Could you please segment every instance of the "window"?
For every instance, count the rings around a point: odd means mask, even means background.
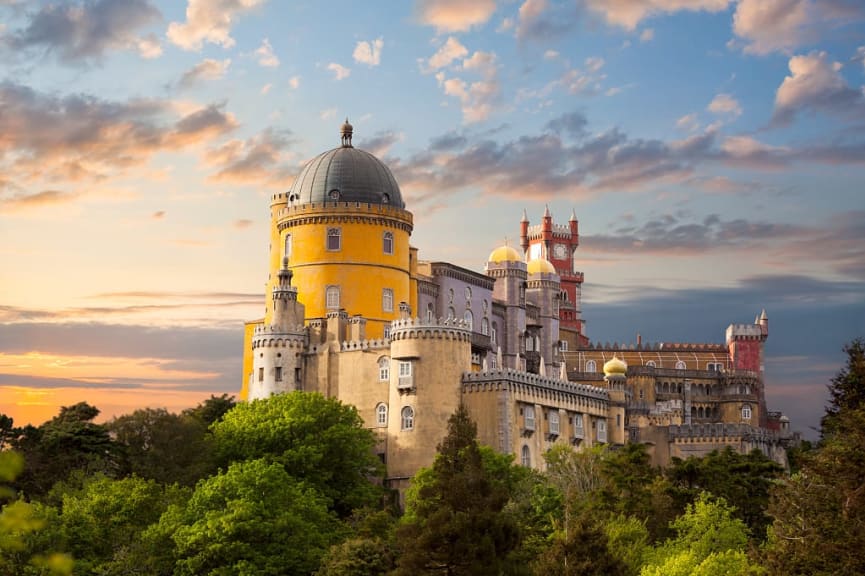
[[[379,403],[376,408],[376,422],[378,426],[386,426],[388,418],[388,409],[387,404],[383,403]]]
[[[680,360],[678,361],[677,361],[675,365],[675,369],[679,370],[683,370],[687,367],[685,362]]]
[[[593,373],[597,371],[597,366],[595,361],[594,360],[590,360],[586,362],[585,371],[588,373]]]
[[[583,414],[575,414],[573,418],[574,436],[578,438],[582,438],[584,433]]]
[[[498,368],[497,361],[497,357],[493,355],[493,356],[490,357],[490,362],[489,362],[491,371],[492,370],[497,370]]]
[[[647,361],[645,365],[648,367],[655,368],[656,366],[656,365],[655,361],[649,360],[651,361]]]
[[[463,318],[467,329],[471,331],[473,328],[473,316],[470,310],[466,310],[464,314],[464,318]]]
[[[493,322],[490,335],[491,343],[493,345],[497,344],[497,324]]]
[[[534,406],[528,405],[524,409],[524,423],[525,429],[530,430],[535,430],[535,419]]]
[[[568,349],[568,342],[565,340],[561,340],[560,343],[560,351],[567,351]]]
[[[471,300],[472,295],[472,291],[470,287],[466,285],[465,290],[465,298],[467,301]]]
[[[412,364],[410,361],[400,361],[398,367],[398,378],[397,387],[400,389],[410,389],[413,387]]]
[[[393,290],[389,288],[384,288],[382,292],[382,308],[384,312],[393,312],[393,303],[394,297]]]
[[[382,204],[389,204],[390,202],[390,196],[388,193],[384,193],[382,196]]]
[[[277,366],[279,367],[275,367],[275,381],[280,382],[283,380],[282,367]]]
[[[560,426],[559,413],[555,410],[551,410],[548,415],[549,421],[549,433],[552,435],[559,435]]]
[[[291,239],[292,240],[291,234],[287,234],[285,238],[284,249],[284,258],[289,259],[290,261],[292,245]]]
[[[435,318],[434,313],[433,304],[428,302],[427,307],[427,321],[431,323]]]
[[[259,382],[263,382],[264,378],[264,368],[262,367],[260,367],[258,373],[258,380]]]
[[[340,306],[340,290],[339,286],[328,286],[326,289],[326,307],[329,309],[338,309]]]
[[[391,324],[386,324],[383,329],[383,337],[386,339],[390,339],[391,335]]]
[[[619,428],[621,427],[621,416],[620,414],[616,414],[616,427]]]
[[[402,379],[402,377],[412,377],[412,366],[411,362],[407,361],[399,361],[399,375]]]
[[[327,251],[337,251],[341,250],[341,228],[327,228]]]
[[[453,288],[448,289],[449,303],[453,303],[454,296],[454,292]]]
[[[409,406],[402,407],[401,416],[401,430],[412,430],[414,422],[414,413],[413,409]]]
[[[389,370],[390,362],[388,357],[383,357],[378,361],[379,373],[379,381],[389,381]]]
[[[644,399],[644,391],[645,390],[641,389],[639,391],[639,399],[642,400]]]
[[[524,445],[521,450],[521,465],[525,467],[531,467],[531,459],[530,450],[528,446]]]
[[[489,335],[490,325],[489,327],[489,322],[487,318],[483,318],[482,320],[481,329],[482,334],[487,335]]]
[[[722,364],[720,363],[708,363],[707,366],[707,370],[714,372],[720,372],[722,368]]]
[[[453,307],[449,307],[448,310],[448,314],[447,319],[449,320],[453,320],[455,317],[455,311]]]
[[[394,238],[392,232],[386,231],[383,236],[383,252],[386,254],[393,254],[393,248]]]
[[[597,438],[598,442],[607,443],[607,436],[606,421],[601,419],[597,421]]]
[[[744,420],[750,420],[752,416],[752,412],[751,408],[749,404],[744,404],[742,407],[741,412],[743,421]]]

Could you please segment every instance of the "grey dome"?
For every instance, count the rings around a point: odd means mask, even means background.
[[[322,153],[307,164],[295,180],[288,194],[288,205],[331,202],[355,202],[375,204],[388,204],[401,208],[405,207],[398,184],[387,166],[372,154],[350,146],[350,131],[348,144]]]

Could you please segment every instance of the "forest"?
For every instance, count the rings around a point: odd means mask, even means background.
[[[375,439],[353,408],[317,394],[298,392],[243,404],[224,394],[180,413],[148,408],[96,424],[99,409],[84,402],[66,407],[42,425],[17,427],[11,418],[0,414],[0,575],[299,575],[344,576],[437,574],[446,575],[620,575],[624,576],[829,575],[865,574],[865,341],[858,339],[845,346],[846,363],[828,385],[829,399],[815,444],[805,442],[789,450],[789,472],[757,452],[743,455],[727,450],[676,462],[665,470],[650,467],[645,445],[579,450],[559,444],[546,453],[543,473],[514,464],[513,459],[477,442],[476,427],[463,407],[453,414],[433,464],[417,473],[404,499],[384,486],[385,471],[374,451]]]

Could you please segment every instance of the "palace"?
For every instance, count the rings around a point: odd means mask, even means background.
[[[586,336],[580,305],[583,273],[577,270],[578,222],[573,213],[566,225],[556,224],[547,208],[539,224],[532,226],[524,212],[520,225],[520,250],[506,245],[493,249],[482,273],[448,263],[422,260],[409,242],[414,222],[390,169],[376,157],[352,146],[352,127],[346,120],[341,129],[341,145],[314,158],[300,172],[289,191],[271,198],[269,274],[264,318],[245,324],[242,399],[252,400],[297,390],[316,391],[353,405],[378,438],[378,452],[386,464],[389,485],[402,490],[419,467],[430,465],[450,415],[464,402],[478,425],[479,441],[516,457],[522,465],[544,468],[543,453],[557,442],[576,446],[645,442],[655,464],[665,465],[675,456],[701,455],[728,445],[743,453],[756,448],[785,465],[784,447],[791,436],[787,418],[766,408],[763,379],[763,346],[770,329],[765,311],[751,324],[731,324],[723,344],[643,343],[628,345],[593,345]]]

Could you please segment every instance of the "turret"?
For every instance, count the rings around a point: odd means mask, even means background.
[[[528,229],[529,223],[525,210],[524,209],[522,217],[520,221],[520,245],[525,256],[529,247],[528,233]]]
[[[569,227],[571,235],[572,252],[579,244],[579,237],[578,222],[575,213],[572,209],[572,213],[569,220]]]

